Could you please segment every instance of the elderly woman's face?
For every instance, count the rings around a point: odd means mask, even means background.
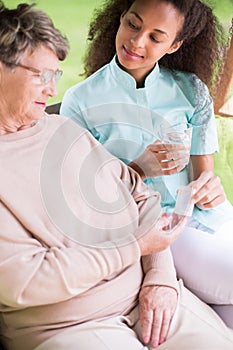
[[[37,73],[19,66],[15,67],[14,69],[10,69],[4,65],[0,63],[0,91],[1,95],[0,112],[1,124],[10,132],[24,127],[30,125],[32,121],[40,119],[43,115],[48,98],[56,95],[57,93],[55,78],[53,74],[51,81],[47,83],[42,82],[40,77]],[[19,64],[42,71],[46,69],[56,71],[59,65],[59,61],[56,55],[48,47],[41,46],[36,48],[33,53],[28,52],[21,60]]]

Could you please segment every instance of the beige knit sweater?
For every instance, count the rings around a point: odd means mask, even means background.
[[[176,288],[176,277],[169,249],[141,259],[139,247],[136,239],[137,235],[143,234],[147,228],[154,224],[161,212],[159,195],[147,188],[136,173],[111,155],[87,132],[68,119],[58,116],[46,116],[40,122],[27,130],[0,136],[0,327],[3,340],[10,350],[30,350],[47,338],[63,328],[93,319],[126,313],[135,305],[141,285],[162,284]]]

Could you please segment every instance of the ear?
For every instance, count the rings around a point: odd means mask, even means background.
[[[170,48],[167,53],[167,54],[171,54],[175,52],[180,48],[183,43],[183,40],[179,41],[176,41]]]

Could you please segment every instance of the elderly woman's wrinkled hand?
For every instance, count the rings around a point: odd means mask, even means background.
[[[172,244],[182,232],[187,221],[187,218],[184,216],[179,216],[175,214],[168,215],[164,213],[153,223],[140,226],[136,234],[138,243],[141,251],[142,256],[158,252],[167,248]],[[172,221],[172,228],[169,227]]]
[[[176,308],[178,298],[175,289],[165,286],[148,286],[141,289],[139,297],[139,311],[140,323],[142,330],[142,336],[145,344],[151,342],[152,346],[155,347],[164,342],[166,339],[169,327]]]

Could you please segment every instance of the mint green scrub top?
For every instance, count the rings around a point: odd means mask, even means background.
[[[197,155],[213,154],[218,151],[218,142],[213,107],[213,102],[206,86],[195,74],[168,70],[156,64],[153,70],[147,77],[143,88],[137,88],[134,78],[118,66],[115,56],[110,63],[100,69],[88,78],[67,90],[61,105],[60,114],[71,118],[83,127],[89,130],[95,138],[113,154],[127,164],[142,154],[146,147],[160,137],[160,126],[165,124],[174,126],[178,128],[184,124],[191,124],[193,129],[190,155]],[[177,188],[189,183],[189,166],[186,166],[183,170],[176,174],[145,179],[145,183],[161,194],[161,204],[167,212],[175,206]],[[211,230],[215,230],[225,221],[233,218],[233,209],[228,201],[211,210],[201,210],[195,206],[192,217]]]

